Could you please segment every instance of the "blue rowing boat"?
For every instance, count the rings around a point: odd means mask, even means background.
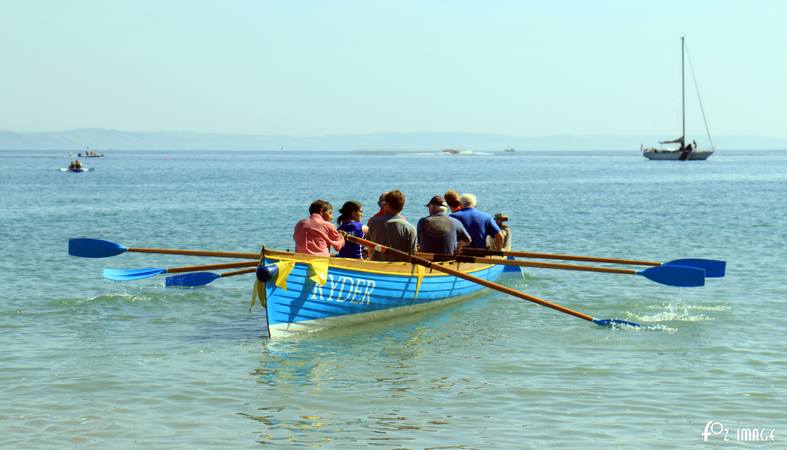
[[[315,331],[393,317],[433,308],[469,298],[485,288],[477,283],[409,263],[372,261],[340,258],[331,258],[274,251],[266,252],[257,274],[255,293],[266,307],[267,327],[271,337],[287,336],[295,333]],[[440,264],[484,280],[495,281],[503,272],[505,266],[450,261]]]
[[[464,299],[487,287],[519,299],[540,305],[604,327],[630,326],[639,328],[640,324],[619,319],[601,319],[495,283],[504,271],[503,263],[512,265],[635,275],[639,275],[662,284],[681,287],[701,286],[705,284],[705,277],[724,277],[726,261],[690,258],[671,261],[667,263],[565,255],[512,252],[524,257],[612,262],[654,266],[643,271],[550,263],[528,263],[468,255],[446,255],[410,254],[351,235],[345,235],[345,239],[408,262],[383,262],[304,255],[263,249],[260,259],[238,263],[205,265],[164,269],[158,268],[124,270],[105,269],[105,276],[112,279],[127,280],[148,278],[163,273],[193,272],[189,274],[167,278],[166,286],[202,286],[218,278],[249,273],[249,269],[215,274],[198,270],[254,267],[257,275],[253,290],[252,307],[258,297],[266,308],[266,321],[270,337],[304,331],[314,331],[424,310]],[[129,252],[238,258],[257,258],[257,253],[145,248],[129,248],[113,242],[95,239],[80,238],[69,240],[69,255],[99,259]],[[493,252],[481,250],[482,255],[495,256]],[[439,261],[446,256],[457,259],[444,262]]]

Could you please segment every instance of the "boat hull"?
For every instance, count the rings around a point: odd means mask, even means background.
[[[699,150],[691,152],[686,156],[684,156],[684,152],[680,150],[647,150],[642,153],[644,157],[650,160],[705,160],[714,153],[712,150]]]
[[[426,270],[420,274],[421,281],[419,286],[419,267],[406,263],[375,262],[334,258],[318,258],[295,254],[292,258],[275,256],[265,258],[265,265],[285,261],[295,261],[294,266],[286,279],[286,289],[278,286],[272,280],[265,284],[267,323],[269,334],[273,338],[340,327],[414,313],[460,301],[479,293],[484,288],[476,283],[439,272]],[[504,266],[461,263],[451,263],[450,267],[486,280],[494,281],[502,274]],[[326,282],[321,286],[309,278],[314,273],[309,263],[321,260],[329,260]]]

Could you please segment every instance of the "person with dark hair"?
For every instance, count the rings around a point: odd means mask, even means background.
[[[441,254],[453,254],[459,245],[466,245],[471,242],[471,238],[460,221],[447,215],[448,205],[441,196],[435,194],[425,206],[428,208],[429,216],[419,219],[417,226],[417,230],[419,249],[422,252]]]
[[[381,193],[378,199],[378,206],[380,209],[371,217],[367,223],[368,226],[371,221],[371,220],[384,214],[384,210],[383,206],[385,202],[385,197],[388,192],[385,192]]]
[[[346,201],[339,211],[340,215],[336,222],[339,224],[338,230],[357,237],[363,238],[368,231],[368,227],[360,222],[363,214],[362,205],[356,201]],[[338,257],[347,258],[354,258],[359,259],[363,258],[362,246],[353,242],[347,241],[338,253]]]
[[[487,236],[487,246],[490,250],[499,251],[511,251],[511,244],[512,240],[511,231],[508,225],[504,223],[509,220],[508,216],[502,213],[496,213],[494,216],[494,221],[500,229],[500,235],[502,235],[502,242]]]
[[[345,244],[344,237],[340,235],[332,223],[333,211],[333,207],[329,202],[322,200],[316,200],[310,205],[309,209],[310,217],[302,220],[297,223],[294,230],[293,238],[295,242],[295,252],[329,257],[331,247],[339,251]]]
[[[449,190],[444,194],[444,199],[450,209],[451,213],[456,212],[462,209],[462,206],[460,201],[460,197],[458,192],[454,190]]]
[[[411,254],[415,252],[417,231],[414,226],[407,222],[405,218],[400,214],[405,204],[405,196],[400,190],[393,190],[385,194],[383,205],[383,214],[370,220],[369,225],[368,240]],[[369,248],[370,259],[377,261],[397,261],[396,256],[390,256],[386,253],[376,252]]]

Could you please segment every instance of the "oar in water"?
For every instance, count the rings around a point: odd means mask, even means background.
[[[509,256],[540,259],[553,259],[577,261],[608,263],[628,265],[663,266],[673,266],[694,267],[705,271],[705,277],[714,278],[724,277],[726,269],[726,261],[710,259],[689,258],[673,260],[665,263],[653,261],[634,260],[574,255],[511,251],[496,251],[484,249],[479,249],[463,247],[460,251],[461,254],[473,256]]]
[[[539,298],[521,292],[484,279],[476,277],[454,269],[433,262],[427,259],[409,254],[368,240],[345,234],[345,239],[367,247],[377,252],[393,254],[403,260],[429,268],[434,270],[461,278],[524,300],[529,301],[590,322],[600,326],[628,325],[629,326],[638,327],[641,325],[636,323],[618,319],[598,319],[591,316]]]
[[[100,258],[109,257],[128,252],[182,255],[191,256],[223,257],[232,258],[241,258],[245,259],[254,258],[259,258],[259,253],[210,251],[154,248],[136,248],[126,247],[120,244],[113,242],[99,239],[81,238],[69,239],[69,245],[68,249],[69,255],[74,256],[92,258]]]
[[[257,266],[259,261],[248,261],[233,263],[217,264],[193,266],[188,266],[173,268],[154,268],[132,269],[104,269],[103,276],[106,278],[117,281],[125,281],[138,280],[148,278],[165,273],[174,273],[193,272],[207,270],[214,270],[235,268]]]
[[[460,261],[513,266],[520,266],[553,269],[583,271],[630,275],[640,275],[655,282],[666,285],[680,287],[696,287],[705,285],[705,270],[692,267],[688,267],[673,265],[656,266],[640,271],[634,270],[580,265],[524,261],[466,256],[458,256],[456,260]]]
[[[244,269],[235,271],[219,273],[205,272],[199,272],[189,273],[167,277],[165,280],[165,286],[170,287],[196,287],[206,285],[219,278],[227,277],[251,273],[255,272],[258,268],[254,268]]]

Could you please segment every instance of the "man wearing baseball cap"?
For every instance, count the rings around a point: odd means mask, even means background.
[[[444,254],[453,254],[459,245],[465,245],[470,243],[471,239],[465,228],[460,221],[451,217],[447,214],[448,206],[443,197],[439,195],[434,195],[425,206],[428,208],[429,216],[420,219],[417,225],[419,249],[422,252]]]

